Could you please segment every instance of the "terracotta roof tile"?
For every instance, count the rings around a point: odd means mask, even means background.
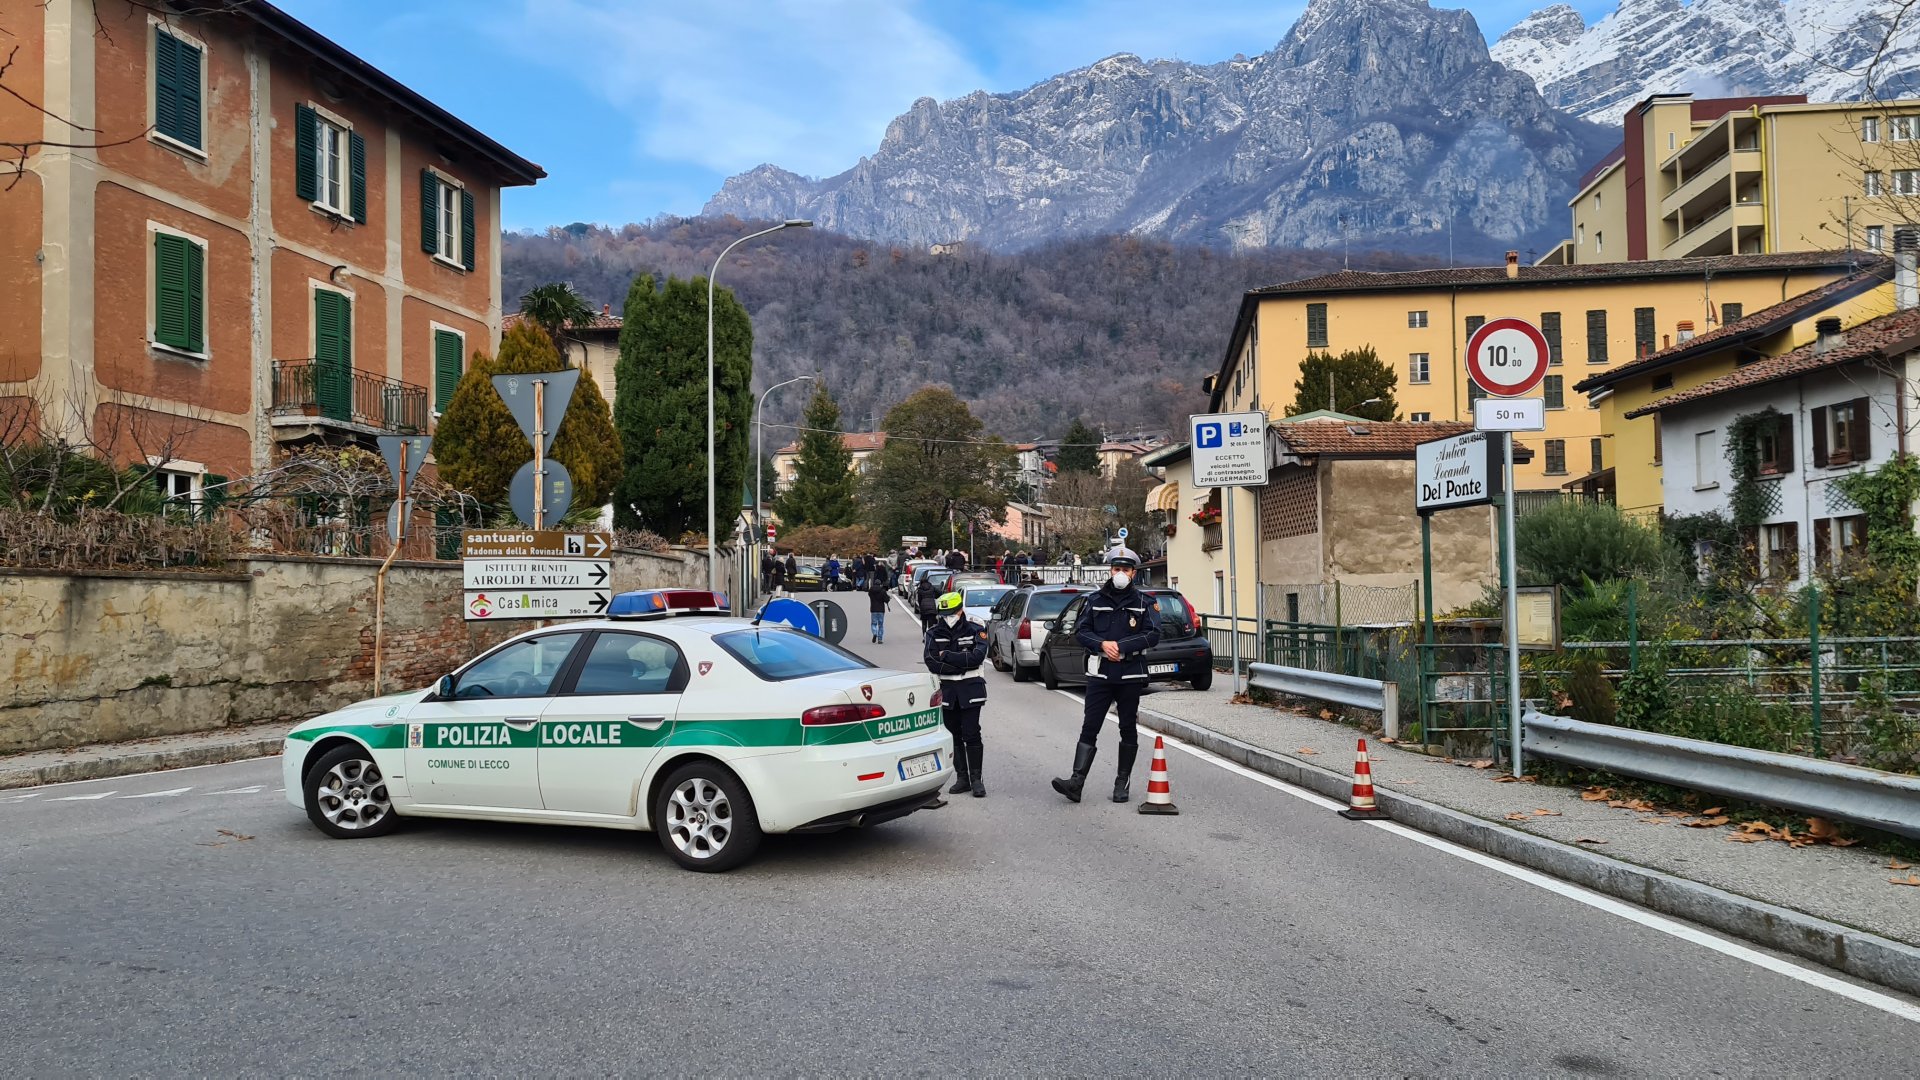
[[[1717,350],[1741,339],[1764,336],[1882,285],[1890,280],[1891,264],[1877,259],[1867,269],[1717,327],[1711,331],[1581,381],[1573,387],[1577,391],[1607,386],[1626,378],[1675,363],[1683,359]]]
[[[1443,287],[1546,283],[1570,280],[1629,280],[1678,276],[1698,277],[1709,272],[1719,274],[1847,266],[1860,260],[1860,256],[1838,251],[1812,251],[1756,255],[1731,255],[1686,259],[1564,265],[1518,265],[1515,279],[1508,279],[1506,265],[1393,272],[1343,271],[1288,282],[1254,290],[1255,295],[1284,295]]]
[[[842,434],[842,447],[851,452],[877,451],[885,447],[888,435],[884,432],[848,432]],[[799,452],[798,441],[785,445],[774,453],[780,455],[793,455]]]
[[[1374,421],[1349,422],[1331,419],[1316,419],[1303,421],[1275,421],[1270,428],[1297,455],[1363,455],[1412,456],[1417,445],[1436,439],[1454,436],[1473,430],[1472,423],[1449,421],[1430,422]]]
[[[575,324],[569,329],[596,330],[619,330],[623,324],[622,316],[596,313],[586,324]],[[503,330],[515,327],[526,317],[518,311],[504,316],[502,322]]]
[[[1870,320],[1846,331],[1844,344],[1819,352],[1817,341],[1783,354],[1761,360],[1699,386],[1672,394],[1626,414],[1630,419],[1741,388],[1758,386],[1845,364],[1896,355],[1920,346],[1920,309],[1908,309]]]

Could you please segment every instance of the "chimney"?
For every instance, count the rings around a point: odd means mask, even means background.
[[[1910,228],[1896,229],[1894,234],[1895,284],[1896,307],[1902,310],[1910,310],[1920,305],[1920,258],[1920,231]]]
[[[1507,278],[1514,279],[1518,277],[1519,269],[1519,251],[1511,250],[1505,253],[1505,273]]]
[[[1844,345],[1846,340],[1839,317],[1821,317],[1816,322],[1816,340],[1813,348],[1816,354],[1826,353]]]
[[[1677,340],[1681,342],[1692,340],[1695,336],[1695,323],[1689,319],[1677,323]]]
[[[603,303],[602,316],[610,316],[610,303]]]
[[[1664,349],[1671,347],[1672,341],[1672,335],[1662,335],[1662,341],[1661,348]]]

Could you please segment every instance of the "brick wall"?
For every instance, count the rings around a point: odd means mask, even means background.
[[[0,571],[0,739],[0,754],[311,717],[372,694],[375,560],[261,557],[223,574]],[[537,622],[469,623],[463,618],[460,565],[401,561],[388,576],[385,630],[385,687],[390,691],[422,686],[493,643],[536,626]],[[705,553],[678,549],[667,553],[618,552],[612,582],[620,589],[705,585]]]

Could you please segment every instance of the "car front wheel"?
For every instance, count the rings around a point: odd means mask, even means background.
[[[1197,691],[1206,691],[1212,684],[1214,672],[1210,666],[1202,669],[1189,680],[1191,688]]]
[[[713,763],[696,761],[673,770],[660,790],[653,813],[654,828],[666,852],[684,869],[702,872],[722,872],[738,866],[752,856],[763,838],[753,803],[743,784],[729,771]]]
[[[307,770],[304,785],[304,798],[309,818],[323,833],[335,838],[354,838],[378,836],[391,832],[399,823],[391,803],[384,776],[369,751],[357,745],[339,747],[325,754]]]

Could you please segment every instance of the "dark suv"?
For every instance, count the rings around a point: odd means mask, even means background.
[[[1145,654],[1150,680],[1188,682],[1196,691],[1209,689],[1214,675],[1212,647],[1202,631],[1198,613],[1176,589],[1142,589],[1142,593],[1154,602],[1160,619],[1160,641]],[[1064,684],[1083,685],[1086,681],[1086,651],[1071,632],[1091,592],[1069,603],[1050,627],[1040,654],[1040,674],[1049,690]]]

